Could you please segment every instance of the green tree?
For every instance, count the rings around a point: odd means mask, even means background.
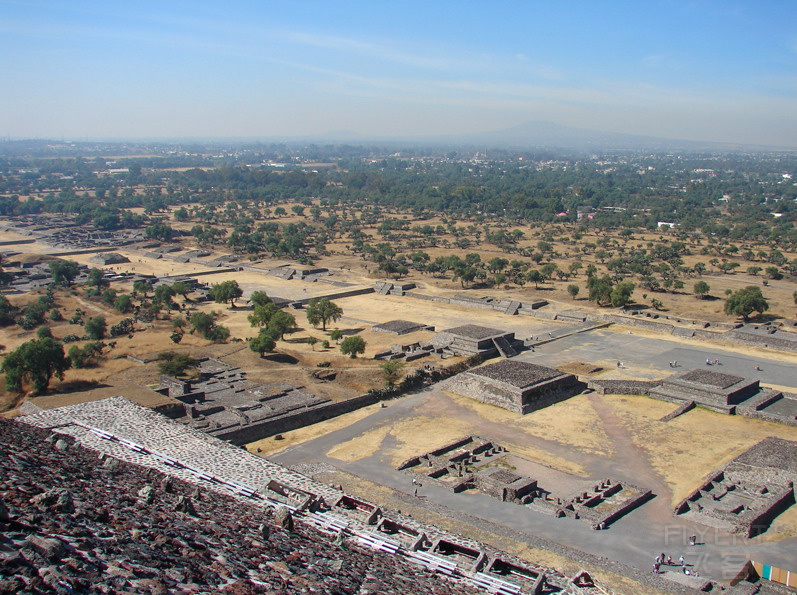
[[[125,335],[131,335],[134,331],[133,321],[132,318],[125,318],[120,321],[116,324],[110,327],[109,331],[110,337],[115,337]]]
[[[103,302],[110,306],[115,302],[117,295],[117,291],[111,288],[107,288],[101,293],[100,298]]]
[[[104,287],[109,285],[108,281],[104,276],[104,271],[97,268],[91,268],[88,274],[88,279],[86,282],[87,285],[93,286],[99,288]]]
[[[333,302],[327,298],[311,299],[307,306],[306,313],[308,321],[311,325],[316,326],[320,323],[322,326],[322,330],[326,331],[326,325],[330,322],[336,322],[343,316],[343,310]]]
[[[49,266],[50,274],[54,285],[70,286],[79,273],[79,266],[76,262],[58,259],[51,262]]]
[[[198,332],[207,340],[217,342],[223,342],[229,337],[230,333],[229,329],[217,324],[214,315],[201,312],[197,312],[191,316],[190,320],[192,327],[192,332]]]
[[[243,292],[236,280],[228,280],[217,284],[213,284],[209,291],[209,295],[213,298],[216,303],[228,303],[232,308],[234,305],[234,300],[242,296]]]
[[[249,342],[249,346],[252,351],[263,357],[264,353],[273,351],[276,345],[275,338],[269,329],[260,329],[260,331],[257,336],[250,339]]]
[[[247,317],[252,327],[267,327],[271,319],[280,309],[271,301],[261,304],[255,305],[252,314]]]
[[[184,300],[187,299],[187,294],[191,293],[193,290],[192,286],[188,283],[184,281],[179,281],[174,283],[171,287],[175,294],[181,296]]]
[[[765,271],[769,279],[778,280],[783,279],[783,274],[777,266],[770,266],[766,267]]]
[[[749,286],[732,293],[725,302],[724,312],[729,315],[740,316],[746,321],[753,312],[761,314],[769,309],[769,305],[760,288],[756,286]]]
[[[273,302],[273,300],[267,295],[265,291],[257,290],[252,293],[248,301],[255,306],[262,306]]]
[[[154,302],[167,308],[171,305],[175,292],[171,285],[164,283],[156,286],[154,293]]]
[[[19,309],[11,304],[5,296],[0,295],[0,326],[8,326],[14,323],[15,317]]]
[[[70,361],[73,368],[83,368],[96,365],[102,354],[104,344],[98,341],[87,343],[82,349],[74,344],[68,351],[67,356]]]
[[[105,337],[107,329],[107,324],[105,318],[101,316],[96,316],[87,320],[84,326],[85,331],[92,340],[97,341],[101,340]]]
[[[133,309],[133,304],[131,296],[128,294],[120,294],[114,301],[114,309],[123,314],[131,312]]]
[[[702,280],[695,283],[694,288],[694,292],[699,299],[705,299],[708,295],[710,291],[710,287],[708,283]]]
[[[141,294],[145,299],[148,293],[148,292],[152,290],[152,281],[148,279],[139,279],[134,281],[133,285],[133,289],[137,294]]]
[[[579,286],[575,284],[569,284],[567,288],[568,293],[574,300],[578,294],[579,294],[580,290]]]
[[[537,289],[539,284],[540,283],[544,282],[545,278],[543,274],[537,269],[533,269],[528,271],[526,277],[529,282],[533,282],[535,286],[535,289]]]
[[[317,338],[313,336],[309,336],[307,339],[307,344],[309,344],[310,345],[312,350],[314,351],[314,346],[318,343],[318,339]]]
[[[190,321],[192,328],[192,333],[197,332],[203,336],[206,337],[215,324],[215,319],[213,315],[202,312],[196,312],[191,316]]]
[[[50,381],[53,375],[62,380],[65,372],[71,365],[64,353],[62,344],[52,338],[46,337],[41,339],[32,340],[22,344],[15,350],[7,354],[0,369],[5,375],[5,386],[8,391],[22,392],[24,383],[32,382],[34,394],[39,394],[47,390]]]
[[[296,328],[296,320],[294,316],[282,310],[278,310],[270,319],[267,326],[268,331],[274,336],[278,336],[282,341],[284,338],[284,334],[294,332]]]
[[[339,329],[335,329],[330,332],[330,338],[338,343],[340,342],[344,335],[343,336],[343,331]]]
[[[160,353],[157,357],[159,374],[161,374],[175,377],[187,375],[189,371],[193,371],[197,369],[199,365],[199,360],[190,357],[183,353],[178,353],[170,351]]]
[[[366,343],[362,337],[356,335],[354,336],[347,337],[341,342],[340,347],[341,353],[345,355],[349,355],[352,359],[356,358],[357,354],[361,354],[365,352]]]
[[[632,301],[631,296],[634,290],[635,286],[632,282],[620,282],[612,290],[610,294],[610,299],[612,307],[624,307]]]
[[[587,286],[589,294],[588,299],[590,301],[594,301],[600,306],[611,302],[611,297],[613,286],[611,279],[607,276],[600,277],[594,276],[590,276],[588,279]]]
[[[404,363],[399,360],[386,360],[380,366],[383,377],[387,386],[390,387],[394,386],[401,376],[401,373],[405,365]]]

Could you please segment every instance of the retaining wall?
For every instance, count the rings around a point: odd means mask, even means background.
[[[99,247],[93,248],[72,250],[68,251],[47,253],[46,255],[58,258],[59,257],[75,255],[89,254],[115,251],[119,250],[119,246],[109,246],[105,247]]]
[[[659,385],[660,381],[611,380],[605,380],[595,379],[588,381],[588,387],[594,390],[599,394],[643,395],[649,396],[651,389]]]
[[[217,434],[213,434],[214,437],[229,441],[237,445],[241,445],[326,420],[378,402],[379,398],[373,395],[367,394],[344,401],[323,404],[307,409],[301,409],[245,427],[232,428]]]

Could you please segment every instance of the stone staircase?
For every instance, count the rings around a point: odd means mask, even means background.
[[[496,337],[492,339],[495,346],[498,350],[502,357],[509,358],[518,355],[516,351],[507,340],[503,337]]]
[[[521,306],[521,302],[515,301],[511,301],[504,311],[505,314],[510,315],[516,315]]]

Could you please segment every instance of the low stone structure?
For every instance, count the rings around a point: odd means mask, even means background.
[[[526,414],[534,410],[571,397],[582,392],[586,386],[574,375],[563,373],[556,369],[524,362],[504,360],[463,372],[445,382],[444,389],[522,414]]]
[[[523,345],[521,341],[517,340],[514,333],[502,330],[469,324],[445,330],[440,332],[432,339],[431,343],[439,352],[468,357],[475,355],[481,355],[485,357],[492,357],[499,354],[504,357],[513,357]]]
[[[399,335],[409,334],[410,333],[421,330],[434,330],[434,327],[429,325],[398,319],[378,324],[371,327],[371,330],[375,332],[384,332]]]
[[[314,268],[300,267],[284,265],[267,271],[272,275],[285,280],[295,279],[307,281],[314,281],[323,276],[330,275],[330,271],[325,268]]]
[[[510,470],[509,456],[521,459],[493,441],[477,436],[467,436],[429,452],[409,459],[398,465],[398,470],[406,470],[425,475],[425,481],[432,481],[457,493],[470,489],[474,489],[505,502],[528,506],[536,511],[560,518],[573,518],[589,522],[594,529],[606,529],[615,521],[652,498],[651,491],[626,483],[621,483],[606,479],[590,488],[583,489],[568,497],[557,496],[539,485],[537,480]]]
[[[653,389],[660,385],[661,381],[628,380],[626,379],[590,379],[588,382],[588,388],[592,389],[599,394],[641,395],[649,395]]]
[[[416,288],[416,284],[411,282],[404,283],[385,281],[380,280],[375,283],[374,288],[374,292],[379,295],[390,295],[403,296],[408,291]]]
[[[294,412],[308,412],[330,402],[292,386],[280,383],[256,384],[246,379],[245,372],[218,359],[206,358],[200,362],[199,372],[201,376],[196,380],[182,380],[167,376],[161,376],[161,384],[156,391],[184,403],[186,415],[178,420],[213,436],[229,439],[247,429],[254,429],[258,426],[271,422],[274,418]]]
[[[130,262],[129,258],[118,253],[112,252],[103,252],[105,253],[100,253],[90,258],[91,261],[105,266],[117,264],[121,264]]]
[[[797,396],[760,386],[759,381],[728,374],[717,372],[711,369],[694,369],[663,380],[649,391],[650,397],[681,404],[692,401],[699,406],[723,413],[744,415],[797,426]]]
[[[732,533],[753,537],[766,531],[773,519],[795,503],[794,485],[797,480],[797,443],[773,437],[767,437],[731,461],[724,467],[710,476],[707,481],[676,506],[675,513],[691,520]]]

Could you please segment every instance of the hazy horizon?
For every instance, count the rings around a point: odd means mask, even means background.
[[[553,5],[518,3],[492,5],[446,2],[422,3],[308,2],[275,5],[256,2],[137,3],[126,7],[90,1],[71,6],[48,2],[0,1],[4,84],[0,137],[98,139],[325,137],[346,131],[364,138],[423,138],[487,133],[537,121],[593,130],[693,141],[797,147],[797,3],[772,1],[755,3],[708,1]]]

